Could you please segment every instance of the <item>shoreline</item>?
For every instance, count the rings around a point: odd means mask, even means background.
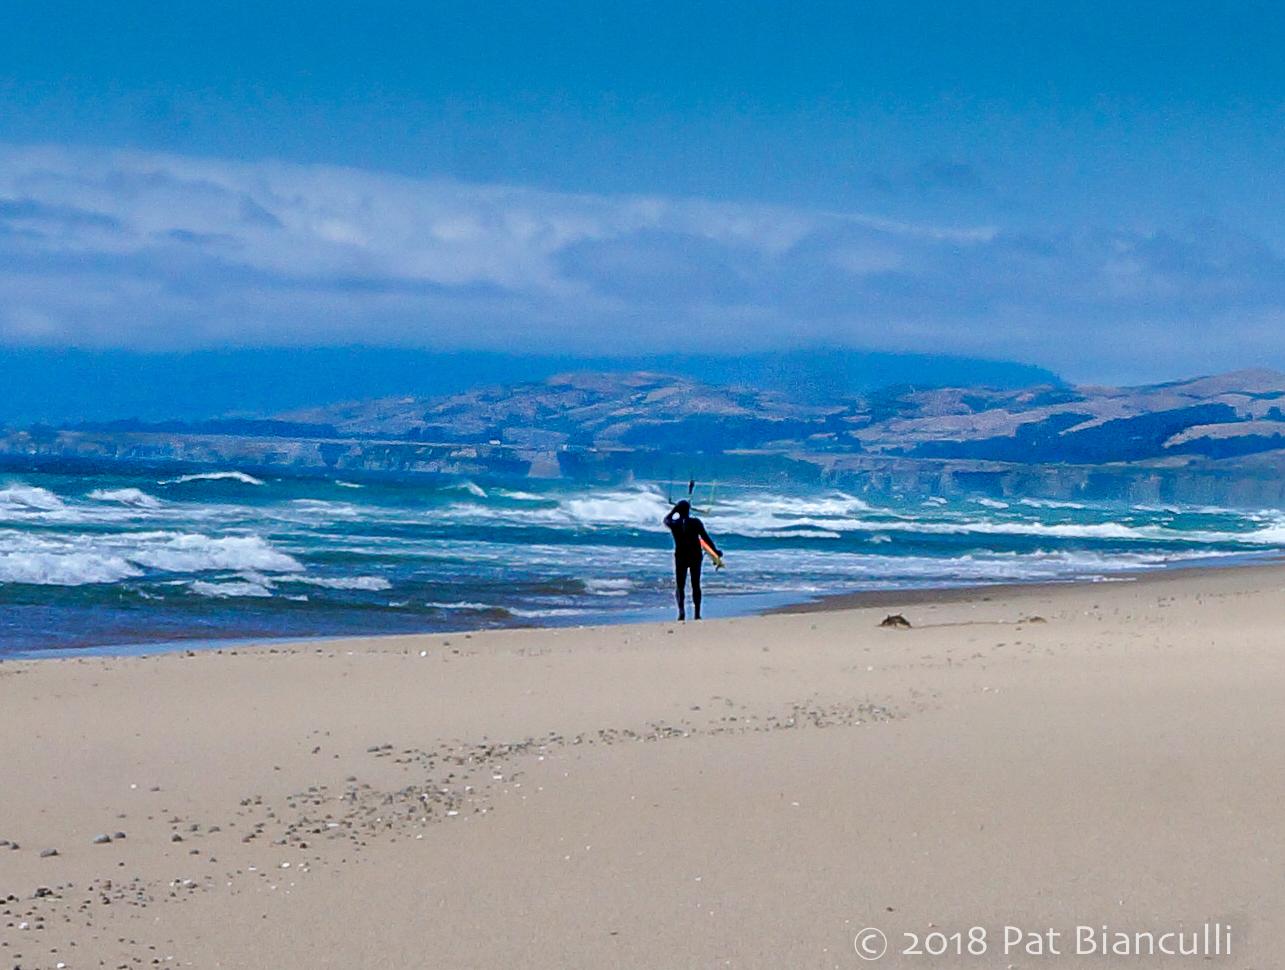
[[[952,604],[988,601],[998,597],[1015,598],[1040,595],[1044,591],[1068,588],[1091,588],[1120,583],[1141,584],[1162,583],[1181,577],[1222,574],[1229,571],[1276,571],[1285,566],[1285,556],[1275,553],[1265,553],[1261,556],[1243,557],[1219,565],[1178,563],[1156,569],[1123,571],[1105,576],[959,586],[942,586],[897,590],[873,590],[825,595],[804,603],[792,604],[766,611],[764,615],[805,614],[904,605]]]
[[[1235,967],[1268,965],[1285,946],[1285,921],[1270,904],[1281,888],[1278,859],[1261,848],[1285,839],[1285,773],[1275,755],[1285,730],[1285,652],[1285,565],[1155,572],[1141,581],[988,588],[906,605],[912,629],[881,630],[879,605],[712,620],[343,639],[209,651],[0,664],[0,838],[0,960],[25,970],[144,965],[332,970],[357,966],[529,967],[538,970],[671,966],[853,967],[853,935],[870,924],[895,934],[975,926],[1109,924],[1135,930],[1215,919],[1242,929]]]
[[[927,586],[889,590],[866,590],[821,595],[795,602],[758,606],[712,616],[703,622],[765,616],[811,614],[858,609],[986,602],[998,597],[1017,598],[1040,595],[1054,589],[1091,588],[1118,583],[1162,583],[1175,577],[1223,573],[1232,570],[1272,570],[1285,563],[1285,556],[1275,552],[1254,555],[1230,556],[1220,564],[1198,564],[1178,563],[1160,568],[1124,571],[1103,576],[962,585]],[[622,629],[643,625],[678,622],[672,617],[637,618],[646,610],[630,610],[630,617],[618,621],[537,625],[533,623],[501,627],[473,627],[393,633],[376,632],[344,635],[321,634],[297,637],[240,637],[136,642],[61,648],[29,649],[0,654],[0,664],[34,661],[161,656],[180,653],[283,648],[302,645],[424,637],[460,636],[530,630],[561,630]],[[744,593],[740,598],[767,602],[788,598],[788,593]],[[654,609],[656,613],[671,611],[668,605]],[[738,599],[736,593],[714,602]]]

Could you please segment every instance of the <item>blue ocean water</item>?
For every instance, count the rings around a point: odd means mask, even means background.
[[[611,487],[525,481],[373,484],[334,480],[264,479],[230,471],[178,477],[28,474],[0,476],[0,657],[73,648],[140,645],[189,640],[302,637],[661,619],[671,616],[672,546],[660,519],[686,488],[644,483]],[[705,574],[708,616],[729,615],[834,592],[1093,577],[1186,564],[1214,564],[1279,552],[1285,545],[1285,512],[1020,501],[863,499],[844,493],[721,485],[696,488],[695,504],[727,554],[728,569]]]

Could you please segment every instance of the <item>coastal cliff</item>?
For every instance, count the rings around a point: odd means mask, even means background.
[[[12,469],[85,465],[193,468],[230,467],[286,475],[543,477],[609,481],[680,476],[693,471],[725,480],[824,483],[860,493],[954,494],[1246,505],[1285,505],[1285,376],[1268,371],[1243,372],[1133,388],[1085,387],[1045,384],[1019,389],[897,387],[822,403],[786,392],[707,384],[686,378],[648,373],[562,375],[538,382],[488,387],[436,398],[389,398],[332,405],[273,416],[165,423],[119,422],[0,430],[0,464]]]

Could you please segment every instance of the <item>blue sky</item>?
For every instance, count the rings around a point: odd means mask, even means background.
[[[629,354],[679,344],[713,352],[823,344],[1021,359],[1085,380],[1141,380],[1235,366],[1285,366],[1285,15],[1278,4],[1103,3],[517,4],[11,3],[0,38],[0,345],[153,349],[366,345]]]

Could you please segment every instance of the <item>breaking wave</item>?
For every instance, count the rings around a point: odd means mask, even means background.
[[[201,581],[197,580],[188,584],[188,588],[195,594],[207,597],[223,599],[232,598],[264,598],[272,596],[272,591],[266,584],[248,581],[217,582]]]
[[[182,484],[200,481],[233,481],[252,486],[265,486],[265,482],[248,474],[238,471],[217,471],[219,472],[198,473],[185,475],[172,479],[160,481],[161,485]]]
[[[475,497],[484,499],[488,497],[488,493],[480,486],[470,480],[465,480],[448,487],[453,490],[463,491]]]
[[[33,551],[29,552],[0,552],[0,584],[44,585],[53,586],[76,586],[113,583],[143,575],[142,571],[123,557],[96,553],[58,553]]]
[[[98,489],[90,492],[87,497],[92,500],[115,503],[137,508],[150,509],[160,508],[161,501],[137,488],[122,488],[120,489]]]
[[[377,576],[359,576],[343,578],[311,577],[305,576],[292,576],[289,581],[295,583],[300,583],[317,587],[338,590],[384,591],[392,588],[392,584],[387,579]]]
[[[72,586],[107,583],[144,576],[147,572],[189,574],[220,570],[277,573],[302,572],[303,566],[294,558],[273,548],[268,542],[256,536],[213,538],[205,535],[156,532],[68,536],[49,536],[8,530],[0,533],[0,583]]]
[[[64,501],[48,489],[20,484],[14,484],[0,488],[0,510],[29,511],[39,512],[60,510],[65,507]]]

